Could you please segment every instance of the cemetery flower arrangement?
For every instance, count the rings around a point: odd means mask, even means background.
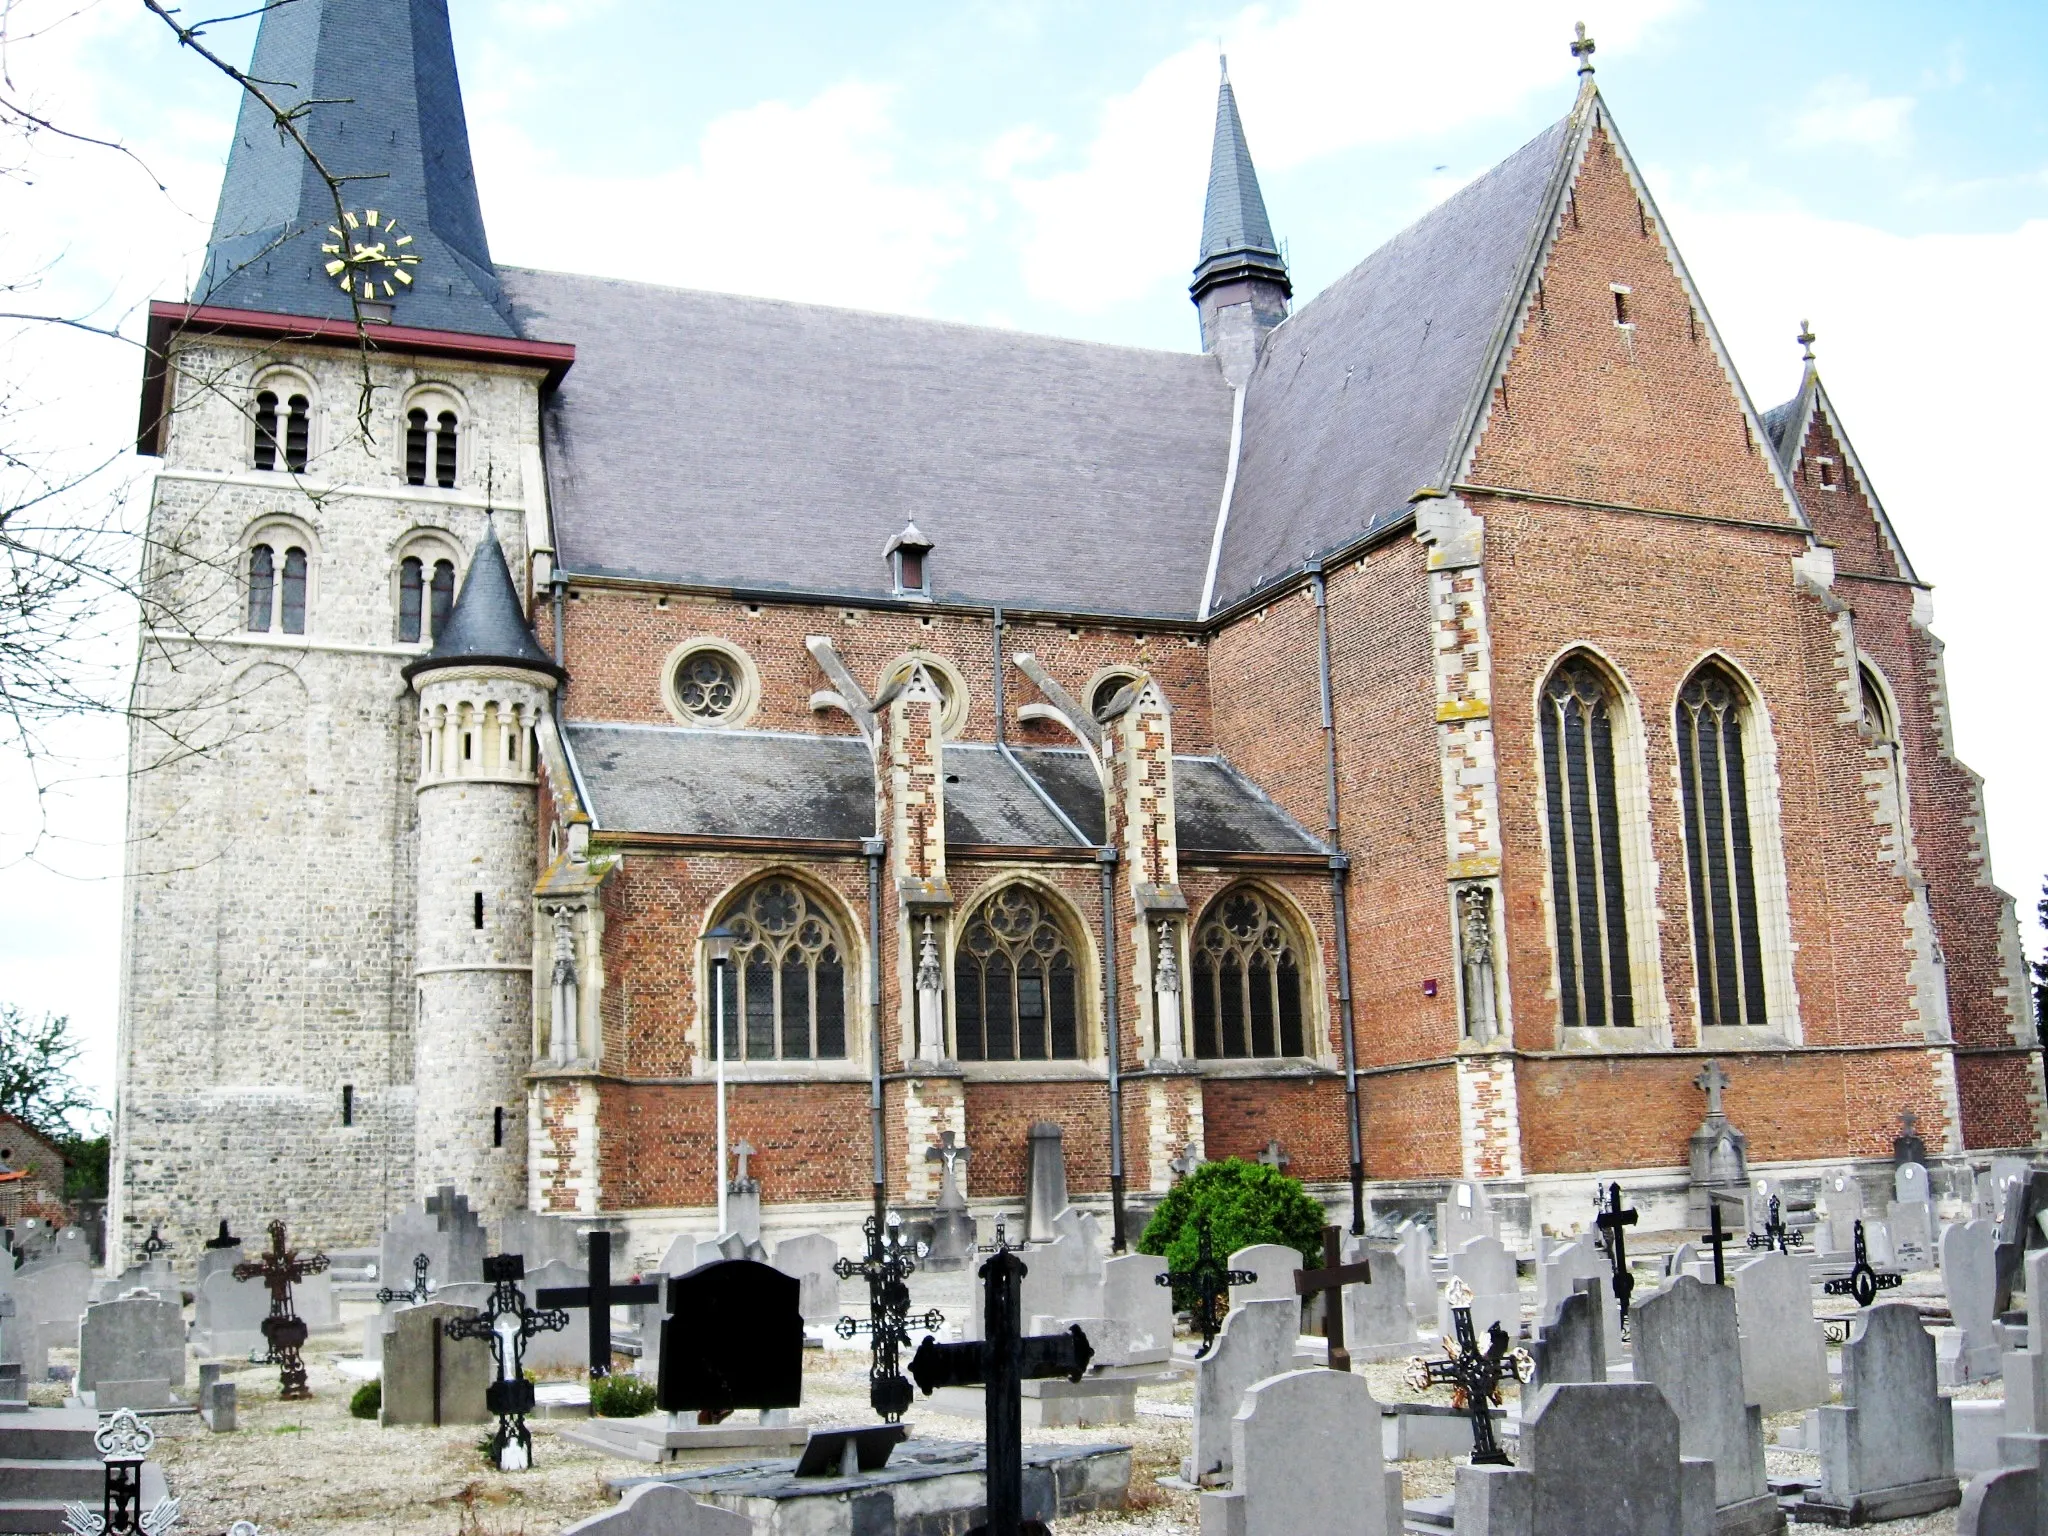
[[[598,1416],[616,1418],[634,1418],[647,1413],[654,1407],[656,1396],[655,1386],[630,1373],[617,1373],[597,1378],[591,1385],[590,1396],[591,1411]]]
[[[1305,1267],[1319,1265],[1326,1214],[1300,1181],[1264,1164],[1232,1158],[1203,1164],[1168,1193],[1148,1223],[1137,1244],[1141,1253],[1166,1256],[1173,1271],[1190,1270],[1196,1259],[1198,1220],[1208,1220],[1214,1251],[1221,1256],[1254,1244],[1273,1243],[1291,1247],[1302,1253]],[[1188,1305],[1188,1298],[1175,1297],[1178,1305]]]

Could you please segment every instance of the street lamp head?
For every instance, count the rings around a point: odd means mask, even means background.
[[[730,959],[734,943],[739,936],[734,930],[721,923],[705,933],[703,939],[708,956],[714,964],[724,964]]]

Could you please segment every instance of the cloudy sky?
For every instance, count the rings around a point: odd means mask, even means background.
[[[1797,386],[1799,321],[1812,319],[1828,385],[1918,568],[1934,585],[1962,756],[1987,777],[1995,874],[2030,910],[2048,865],[2040,688],[2048,508],[2030,453],[2048,398],[2038,364],[2048,343],[2048,6],[1596,0],[1442,4],[965,0],[717,6],[673,0],[450,0],[489,235],[499,261],[961,319],[1122,343],[1193,349],[1197,333],[1185,290],[1198,230],[1219,48],[1226,50],[1269,205],[1304,298],[1569,108],[1574,20],[1597,39],[1600,82],[1760,407]],[[236,104],[234,91],[131,0],[10,0],[5,89],[65,129],[123,143],[136,158],[46,135],[0,173],[0,282],[21,285],[0,307],[96,316],[130,341],[0,325],[0,375],[20,413],[7,429],[63,467],[103,465],[95,491],[136,497],[150,465],[121,451],[133,431],[139,304],[184,292],[203,246]],[[0,763],[0,1001],[70,1012],[94,1043],[92,1071],[106,1075],[118,992],[119,731],[83,725],[62,734],[61,788],[38,804],[18,759]],[[243,21],[206,38],[235,62],[246,60],[254,27]]]

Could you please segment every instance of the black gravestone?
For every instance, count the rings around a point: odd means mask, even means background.
[[[668,1315],[662,1322],[657,1403],[663,1411],[723,1415],[737,1409],[774,1409],[800,1406],[804,1339],[799,1280],[755,1260],[733,1259],[712,1262],[668,1282]]]

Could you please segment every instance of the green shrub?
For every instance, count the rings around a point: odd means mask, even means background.
[[[366,1420],[376,1419],[381,1412],[382,1392],[381,1380],[371,1380],[360,1385],[351,1396],[348,1409],[353,1417]]]
[[[615,1373],[597,1379],[592,1383],[590,1395],[591,1411],[596,1416],[622,1418],[638,1417],[655,1407],[656,1388],[633,1374]]]
[[[1322,1234],[1328,1220],[1322,1207],[1307,1194],[1302,1183],[1267,1165],[1233,1158],[1203,1164],[1169,1192],[1148,1223],[1138,1242],[1139,1252],[1165,1256],[1174,1272],[1191,1269],[1197,1254],[1199,1221],[1207,1219],[1213,1252],[1220,1261],[1239,1248],[1266,1242],[1296,1248],[1308,1266],[1321,1264]],[[1194,1304],[1193,1294],[1176,1287],[1176,1305],[1184,1309]]]

